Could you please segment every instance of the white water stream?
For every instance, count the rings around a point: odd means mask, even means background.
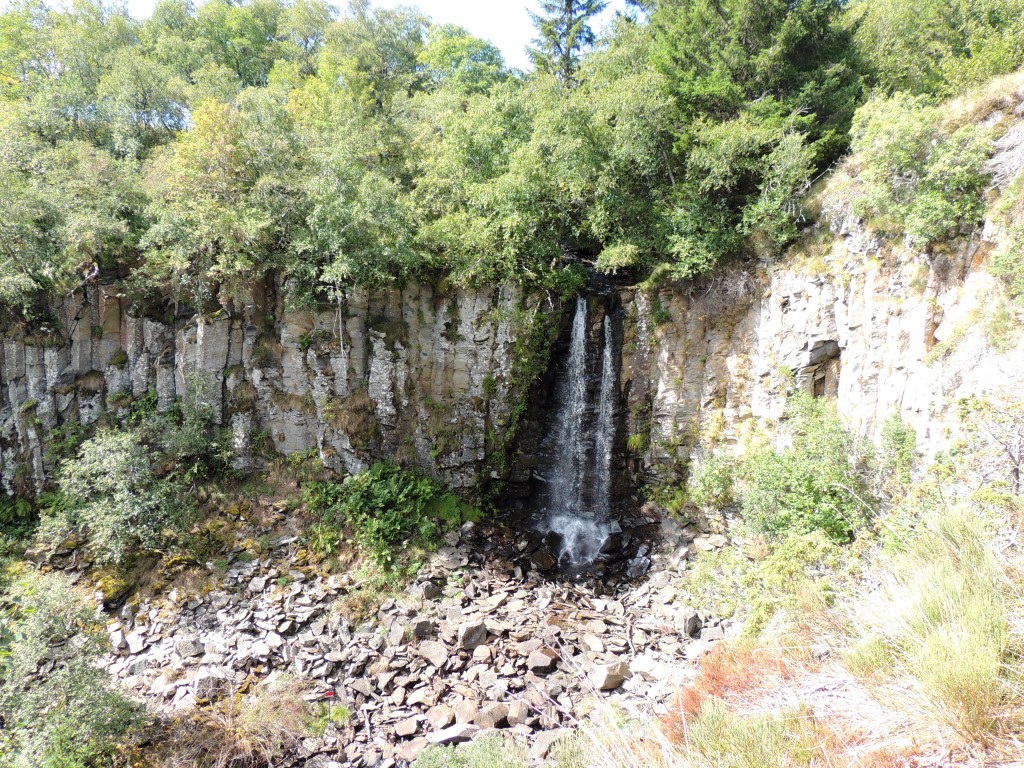
[[[546,532],[554,532],[560,536],[559,560],[565,566],[584,566],[595,561],[608,537],[620,529],[611,515],[611,474],[615,429],[616,376],[612,325],[608,315],[604,319],[600,382],[596,390],[596,403],[588,402],[587,302],[580,296],[576,304],[565,376],[558,391],[559,404],[556,416],[553,447],[554,459],[549,481],[549,505],[542,526]]]

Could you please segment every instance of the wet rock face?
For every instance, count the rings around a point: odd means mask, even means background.
[[[10,329],[0,348],[0,475],[8,492],[18,483],[28,490],[41,488],[47,474],[44,445],[51,430],[71,420],[92,424],[104,410],[118,411],[152,390],[160,408],[168,408],[192,386],[202,386],[219,422],[231,429],[239,469],[253,465],[253,437],[261,431],[277,451],[288,453],[315,451],[330,469],[355,473],[384,456],[420,466],[457,488],[473,491],[491,477],[485,436],[506,430],[518,385],[512,378],[514,344],[526,329],[522,317],[537,317],[532,299],[509,287],[447,293],[416,284],[393,290],[352,290],[336,305],[317,312],[290,312],[272,286],[254,286],[249,296],[211,316],[164,322],[131,315],[118,283],[90,285],[53,308],[54,320],[47,329]]]

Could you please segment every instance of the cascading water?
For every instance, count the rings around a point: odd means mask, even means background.
[[[593,506],[599,516],[608,519],[611,507],[611,469],[614,438],[615,370],[613,355],[613,335],[610,317],[606,315],[603,322],[604,346],[602,353],[602,373],[599,393],[595,440],[594,465],[594,493]]]
[[[559,390],[559,403],[551,449],[554,455],[552,471],[548,479],[549,492],[547,513],[540,526],[546,531],[559,535],[559,562],[571,567],[587,566],[596,559],[609,536],[620,529],[611,516],[611,474],[615,429],[616,372],[614,356],[614,337],[610,317],[604,319],[604,344],[601,356],[601,375],[596,404],[588,402],[587,301],[580,296],[576,303],[565,375]]]

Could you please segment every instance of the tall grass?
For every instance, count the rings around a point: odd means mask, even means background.
[[[1020,611],[1020,556],[1015,547],[1000,549],[994,523],[976,509],[960,507],[932,512],[919,529],[897,541],[897,551],[882,560],[879,587],[861,595],[847,611],[855,642],[847,660],[852,671],[878,680],[887,678],[920,699],[929,718],[955,731],[966,743],[986,748],[1010,733],[1014,713],[1021,705],[1019,654],[1024,645],[1015,617]],[[912,700],[903,705],[913,708]]]

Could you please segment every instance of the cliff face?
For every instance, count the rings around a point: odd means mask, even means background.
[[[862,435],[878,440],[884,421],[894,413],[916,429],[919,449],[929,455],[948,446],[957,432],[956,401],[970,395],[1017,395],[1024,390],[1024,339],[1016,324],[998,325],[1002,290],[982,267],[988,254],[1006,245],[991,223],[953,248],[924,253],[871,238],[857,221],[837,215],[817,234],[814,257],[795,252],[785,263],[755,273],[727,272],[702,291],[663,287],[655,293],[626,292],[628,339],[622,377],[629,393],[631,433],[650,436],[642,464],[648,475],[666,480],[714,450],[736,451],[753,426],[773,422],[783,416],[786,395],[794,386],[819,395],[835,396],[839,410]]]
[[[544,336],[559,323],[565,337],[569,323],[558,302],[507,285],[486,290],[451,290],[415,284],[389,290],[353,290],[335,306],[320,312],[289,311],[273,287],[261,286],[214,315],[167,323],[132,315],[117,283],[91,285],[54,306],[52,324],[7,329],[0,352],[0,477],[5,491],[41,489],[49,469],[46,445],[55,428],[70,421],[92,424],[153,392],[159,408],[169,408],[192,387],[209,402],[219,423],[232,431],[237,467],[250,468],[260,453],[315,453],[334,471],[356,472],[384,456],[415,465],[472,495],[494,480],[510,480],[508,498],[527,495],[546,460],[544,442],[554,404],[554,366],[543,377]],[[626,507],[639,481],[682,482],[688,465],[715,451],[739,451],[748,432],[779,420],[793,386],[833,398],[858,432],[877,441],[885,419],[896,413],[916,430],[920,450],[929,455],[948,446],[957,436],[956,402],[965,396],[1024,393],[1024,340],[984,262],[1008,241],[992,222],[953,245],[924,252],[873,237],[845,211],[825,211],[815,232],[778,264],[753,270],[727,269],[702,288],[665,284],[655,289],[605,289],[592,300],[591,335],[596,341],[605,312],[615,319],[615,349],[620,351],[615,472],[616,501]],[[526,414],[518,441],[510,440],[521,414]],[[505,460],[512,446],[521,450],[517,461]],[[555,360],[566,340],[554,344]]]
[[[457,488],[473,491],[495,473],[491,468],[520,391],[515,381],[516,345],[543,316],[536,313],[538,300],[508,287],[447,293],[422,285],[382,291],[354,290],[329,311],[314,313],[288,311],[273,289],[264,287],[214,315],[169,324],[131,316],[117,284],[88,286],[54,307],[52,328],[9,328],[2,345],[0,411],[0,471],[5,489],[42,487],[47,470],[45,441],[54,428],[73,419],[87,425],[153,391],[159,408],[168,408],[192,386],[213,406],[216,420],[232,431],[238,467],[251,466],[256,441],[283,453],[316,452],[333,470],[357,471],[384,456],[420,465]]]

